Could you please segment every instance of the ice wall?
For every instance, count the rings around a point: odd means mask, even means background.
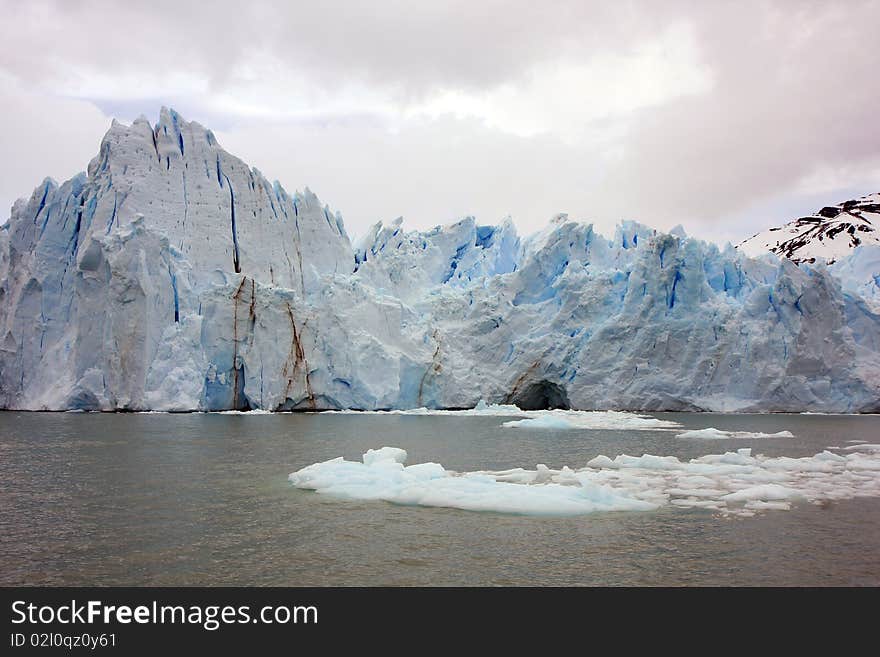
[[[164,108],[155,127],[142,118],[128,127],[114,121],[88,171],[60,185],[48,179],[13,207],[9,222],[0,229],[0,401],[3,408],[168,410],[471,407],[479,400],[592,409],[799,410],[855,412],[880,410],[880,331],[871,252],[857,250],[858,262],[799,266],[770,254],[754,260],[737,251],[625,221],[610,239],[560,214],[539,234],[521,239],[511,221],[488,227],[470,218],[425,232],[405,231],[401,221],[377,225],[353,248],[340,218],[309,191],[292,195],[222,149],[210,131]]]

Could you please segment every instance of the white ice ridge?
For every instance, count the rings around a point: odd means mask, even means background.
[[[336,459],[311,465],[288,475],[293,486],[342,498],[362,500],[380,500],[400,504],[531,515],[571,516],[603,511],[647,511],[663,507],[702,508],[726,515],[750,516],[762,510],[789,510],[794,500],[820,504],[859,497],[880,497],[880,445],[858,445],[847,448],[844,456],[826,450],[808,458],[754,456],[749,448],[682,461],[673,456],[598,456],[579,469],[553,469],[539,463],[534,471],[521,468],[499,471],[454,472],[435,462],[406,466],[406,450],[390,446],[368,451],[361,462]]]
[[[719,440],[736,438],[741,439],[784,438],[790,438],[794,437],[792,433],[786,430],[774,433],[753,432],[745,431],[728,431],[710,427],[710,428],[695,430],[689,430],[677,435],[678,438]]]

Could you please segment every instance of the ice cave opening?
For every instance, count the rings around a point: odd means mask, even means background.
[[[514,404],[524,410],[543,410],[560,409],[569,410],[571,406],[564,387],[546,380],[540,380],[513,392],[507,402]]]

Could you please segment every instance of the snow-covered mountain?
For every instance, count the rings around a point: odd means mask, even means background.
[[[738,248],[748,255],[757,256],[769,251],[798,263],[803,262],[814,263],[818,257],[830,264],[847,256],[859,245],[880,245],[880,192],[860,198],[847,201],[837,205],[824,207],[815,214],[797,219],[783,226],[761,232],[739,244]]]
[[[130,126],[113,123],[88,171],[60,185],[48,180],[13,206],[9,222],[0,228],[0,408],[170,410],[472,407],[481,399],[530,407],[565,406],[586,409],[799,410],[860,412],[880,410],[880,318],[871,298],[873,254],[866,250],[856,263],[801,265],[768,254],[757,259],[676,233],[669,236],[637,223],[623,222],[610,239],[560,214],[540,233],[523,239],[509,220],[492,227],[469,218],[428,231],[405,231],[401,221],[378,225],[352,247],[340,218],[310,192],[290,194],[223,150],[210,131],[165,109],[154,127],[142,118]]]

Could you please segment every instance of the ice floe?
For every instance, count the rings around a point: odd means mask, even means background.
[[[347,461],[340,458],[309,466],[288,476],[294,486],[349,499],[380,500],[401,504],[532,515],[577,515],[600,511],[625,510],[650,510],[656,508],[656,503],[634,498],[621,491],[585,479],[577,485],[551,482],[528,486],[506,481],[492,473],[455,473],[436,463],[423,463],[410,466],[404,466],[405,451],[394,448],[385,447],[365,453],[362,462]]]
[[[782,431],[774,433],[753,432],[745,431],[727,431],[711,427],[704,429],[686,431],[677,435],[678,438],[692,439],[690,438],[715,440],[736,438],[741,439],[785,438],[791,438],[795,436],[789,431]]]
[[[677,422],[627,412],[613,411],[580,411],[558,410],[543,410],[541,411],[522,411],[525,419],[504,422],[503,426],[509,428],[554,429],[578,429],[639,430],[672,429],[681,428]]]
[[[340,410],[324,412],[328,414],[384,415],[421,416],[482,417],[522,418],[502,423],[503,427],[511,428],[549,429],[634,430],[678,429],[682,426],[676,422],[629,412],[615,411],[541,410],[523,410],[514,405],[488,404],[481,400],[474,409],[444,410],[421,408],[402,410],[366,411]]]
[[[360,463],[339,458],[307,466],[288,476],[293,486],[343,498],[363,500],[382,500],[398,504],[520,514],[569,516],[604,511],[646,511],[666,507],[707,509],[724,515],[750,516],[760,511],[787,510],[796,500],[817,504],[859,497],[880,497],[880,445],[855,445],[840,455],[827,450],[812,456],[798,457],[753,455],[750,448],[683,461],[673,456],[641,455],[597,456],[580,469],[553,469],[539,463],[534,470],[520,468],[498,471],[454,472],[435,462],[406,466],[406,451],[389,446],[367,452]]]
[[[843,448],[844,450],[849,451],[861,451],[876,452],[880,452],[880,444],[859,443],[854,445]]]

